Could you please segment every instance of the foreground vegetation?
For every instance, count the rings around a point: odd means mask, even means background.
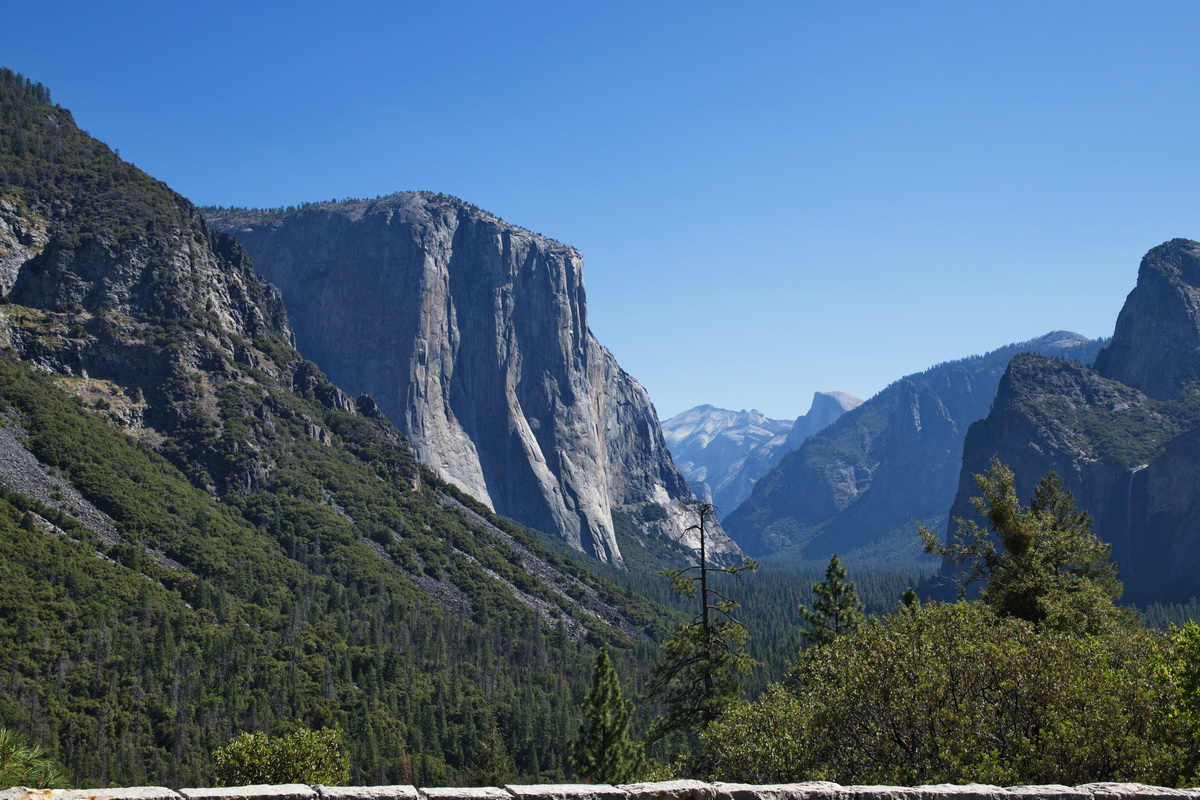
[[[1185,708],[1187,680],[1175,666],[1195,631],[1190,629],[1173,640],[1145,630],[1129,630],[1097,636],[1076,636],[996,613],[981,602],[934,604],[872,620],[857,634],[805,651],[784,681],[756,701],[742,704],[713,727],[707,735],[709,771],[731,781],[776,782],[817,779],[851,783],[906,785],[977,782],[1007,785],[1119,780],[1171,785],[1190,780],[1188,754],[1195,751],[1194,710]]]
[[[850,784],[994,783],[999,785],[1133,781],[1163,785],[1194,784],[1200,741],[1200,627],[1189,624],[1168,634],[1144,628],[1134,614],[1115,605],[1121,590],[1107,546],[1092,536],[1090,516],[1077,510],[1057,475],[1043,480],[1028,507],[1016,502],[1013,473],[1000,463],[976,479],[981,492],[974,505],[987,526],[962,520],[956,536],[944,544],[926,533],[926,548],[962,568],[954,577],[963,597],[972,583],[983,583],[980,600],[921,605],[911,600],[845,635],[834,636],[802,653],[783,679],[756,700],[739,703],[705,731],[702,771],[726,780],[774,782],[821,779]]]

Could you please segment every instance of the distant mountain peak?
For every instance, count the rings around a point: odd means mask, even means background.
[[[1028,344],[1043,347],[1054,347],[1066,349],[1085,346],[1089,344],[1094,340],[1080,334],[1071,331],[1057,330],[1033,339]]]
[[[862,401],[848,392],[815,392],[810,410],[794,421],[770,419],[756,409],[733,411],[708,405],[698,406],[675,416],[663,423],[664,436],[676,462],[697,495],[714,503],[722,514],[732,511],[747,497],[758,479],[765,474],[786,454],[811,434],[823,428]]]

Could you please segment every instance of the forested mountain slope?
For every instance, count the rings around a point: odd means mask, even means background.
[[[406,441],[366,397],[350,398],[296,352],[282,303],[232,239],[209,229],[195,207],[82,132],[42,87],[5,70],[0,77],[0,337],[7,349],[0,361],[0,469],[1,623],[0,723],[27,730],[64,764],[75,785],[147,783],[203,785],[210,775],[209,749],[239,731],[336,724],[346,729],[357,782],[449,783],[469,774],[482,743],[498,741],[522,778],[563,778],[566,748],[596,643],[609,643],[626,663],[652,656],[650,640],[672,616],[582,569],[418,466]]]

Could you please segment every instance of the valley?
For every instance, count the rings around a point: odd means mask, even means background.
[[[213,753],[241,732],[344,731],[352,783],[436,786],[567,782],[581,777],[574,746],[601,652],[638,700],[630,723],[640,737],[674,709],[653,689],[666,653],[686,644],[695,598],[677,596],[661,571],[726,578],[710,610],[733,620],[718,638],[748,669],[705,679],[731,687],[700,725],[650,741],[642,772],[667,778],[740,762],[738,724],[760,735],[761,707],[782,720],[819,694],[788,696],[802,679],[831,692],[862,669],[821,660],[862,647],[894,648],[944,625],[1005,635],[991,647],[1021,646],[1013,670],[1057,641],[1052,669],[1068,674],[1087,653],[1078,632],[1099,636],[1114,670],[1130,669],[1130,708],[1168,709],[1185,678],[1163,685],[1129,665],[1190,658],[1186,629],[1169,640],[1108,604],[1097,618],[1131,620],[1125,628],[1040,629],[1041,618],[990,617],[985,604],[943,605],[954,569],[923,551],[918,524],[953,538],[959,518],[979,520],[976,479],[996,455],[1015,471],[1014,510],[1054,470],[1115,558],[1126,604],[1147,610],[1150,623],[1186,622],[1200,593],[1195,537],[1200,425],[1200,244],[1179,238],[1149,250],[1111,340],[1058,331],[905,375],[865,401],[843,391],[816,392],[809,412],[791,421],[700,405],[661,423],[649,395],[590,331],[581,252],[448,195],[424,191],[272,209],[196,206],[83,131],[40,83],[0,71],[0,617],[0,723],[42,742],[72,785],[209,785],[216,777]],[[862,600],[845,645],[809,648],[802,613],[826,595]],[[1122,741],[1135,778],[1185,781],[1183,712],[1151,754]],[[1046,775],[1020,739],[1023,773],[983,762],[997,780]],[[886,756],[875,777],[963,778],[961,771],[887,772]],[[1079,774],[1104,780],[1121,773],[1087,763]],[[812,771],[852,769],[832,755]],[[799,719],[831,722],[815,704]],[[702,544],[695,523],[712,519]],[[836,579],[836,553],[850,577]]]

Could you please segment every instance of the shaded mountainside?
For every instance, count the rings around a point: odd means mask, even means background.
[[[582,256],[573,248],[520,229],[455,198],[427,193],[402,193],[374,200],[316,204],[285,211],[206,209],[211,225],[234,234],[253,256],[257,269],[281,289],[301,347],[340,385],[372,396],[412,443],[418,458],[441,476],[500,513],[561,538],[604,561],[622,563],[611,520],[615,508],[641,519],[648,504],[663,507],[655,526],[677,539],[694,520],[694,498],[670,457],[648,396],[588,330]],[[736,560],[738,548],[718,532],[717,555]]]
[[[805,439],[826,427],[847,411],[861,404],[861,400],[845,392],[816,392],[809,412],[792,421],[772,420],[754,410],[736,412],[707,405],[696,407],[665,421],[662,425],[667,444],[675,461],[697,495],[715,504],[719,514],[724,515],[738,507],[749,495],[755,483],[781,460],[786,453],[799,447]]]
[[[1038,480],[1055,470],[1075,496],[1077,505],[1094,515],[1096,534],[1111,544],[1126,588],[1125,599],[1136,604],[1183,603],[1200,594],[1200,393],[1196,382],[1200,375],[1200,243],[1177,239],[1151,250],[1142,260],[1137,283],[1120,314],[1112,342],[1096,357],[1095,368],[1027,356],[1014,359],[1000,384],[996,402],[987,418],[972,426],[964,444],[962,471],[951,518],[971,515],[968,499],[976,493],[971,475],[982,472],[994,455],[1013,468],[1022,501],[1030,497]]]
[[[407,442],[368,397],[353,400],[297,353],[279,294],[255,273],[240,245],[209,228],[193,206],[86,135],[42,87],[2,70],[0,87],[0,336],[7,348],[0,360],[0,620],[0,723],[26,730],[63,762],[74,785],[138,784],[205,785],[211,776],[210,749],[242,730],[279,730],[289,724],[344,726],[357,782],[451,782],[471,773],[471,754],[498,736],[525,778],[565,777],[567,748],[596,644],[609,643],[621,660],[643,662],[672,614],[600,579],[419,466]]]
[[[920,558],[920,543],[915,531],[916,524],[942,525],[958,484],[963,442],[968,426],[986,415],[1009,359],[1025,351],[1090,362],[1101,345],[1077,334],[1058,331],[1028,342],[1007,346],[983,355],[943,364],[897,381],[800,445],[756,484],[750,498],[725,519],[726,528],[751,557],[779,553],[781,558],[821,561],[836,551],[847,561],[889,561]]]

